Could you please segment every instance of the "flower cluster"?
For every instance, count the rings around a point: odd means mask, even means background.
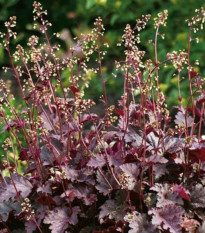
[[[194,11],[198,14],[196,16],[192,17],[192,19],[191,20],[187,20],[188,24],[188,25],[191,29],[192,31],[193,29],[194,33],[198,32],[201,28],[202,31],[205,20],[205,10],[202,6],[201,9],[197,9]]]
[[[166,22],[168,17],[168,12],[169,11],[165,10],[162,12],[158,13],[157,17],[155,18],[154,19],[154,24],[155,28],[157,28],[161,25],[166,26]]]
[[[176,70],[179,70],[177,71],[181,72],[185,64],[186,66],[188,63],[188,56],[187,52],[186,52],[183,50],[178,52],[176,51],[171,52],[173,53],[169,53],[168,52],[167,57],[172,63]]]

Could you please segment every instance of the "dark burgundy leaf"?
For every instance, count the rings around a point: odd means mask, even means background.
[[[51,195],[47,194],[46,194],[42,196],[37,199],[37,203],[38,202],[43,205],[47,205],[45,206],[49,205],[48,206],[52,205],[56,205],[56,202],[54,200]]]
[[[155,129],[151,126],[147,126],[149,127],[146,127],[146,135],[147,135],[153,131]]]
[[[203,93],[203,94],[198,97],[197,96],[196,103],[197,104],[201,104],[205,102],[205,93]]]
[[[115,109],[116,114],[121,115],[119,116],[124,116],[124,111],[122,109],[116,108]]]
[[[201,114],[200,109],[195,106],[192,110],[192,108],[187,108],[187,111],[192,114],[193,110],[194,110],[196,116],[201,117]]]
[[[193,68],[189,73],[191,78],[193,78],[199,75],[198,71],[197,73]]]
[[[24,161],[28,160],[29,158],[29,149],[27,148],[22,147],[22,148],[19,155],[19,160]]]
[[[79,92],[79,89],[73,85],[70,85],[69,88],[73,93],[73,94],[77,94],[75,93]]]
[[[131,118],[136,119],[134,120],[139,120],[141,116],[142,112],[139,110],[140,106],[136,104],[130,104],[129,110],[130,110],[129,114]]]
[[[198,143],[197,142],[193,143],[191,147],[189,148],[190,154],[190,156],[195,157],[203,163],[204,161],[205,163],[205,141],[203,140]]]
[[[143,139],[139,131],[139,134],[133,131],[132,132],[128,132],[127,135],[126,133],[124,139],[126,143],[131,143],[133,147],[140,147],[142,143]]]
[[[96,183],[93,177],[93,175],[94,171],[89,168],[87,168],[85,167],[78,171],[78,174],[77,181],[83,183],[87,182],[85,183],[92,185],[93,187]]]

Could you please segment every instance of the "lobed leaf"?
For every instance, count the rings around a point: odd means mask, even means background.
[[[152,224],[158,227],[158,229],[169,230],[170,232],[171,233],[181,233],[182,231],[181,225],[182,223],[182,216],[184,212],[184,209],[181,207],[174,204],[171,204],[164,206],[161,208],[157,208],[153,209],[148,212],[150,215],[154,215],[152,217]]]

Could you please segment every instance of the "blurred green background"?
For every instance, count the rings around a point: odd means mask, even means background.
[[[48,16],[49,20],[53,25],[49,33],[57,32],[61,32],[61,37],[58,41],[62,46],[60,51],[62,55],[66,54],[69,48],[74,43],[73,38],[83,33],[89,32],[92,27],[95,18],[101,16],[106,29],[105,36],[105,40],[109,43],[110,47],[109,51],[104,61],[105,68],[104,68],[106,83],[110,97],[110,102],[113,102],[121,93],[121,89],[123,81],[122,77],[115,78],[111,75],[114,65],[114,60],[123,60],[123,49],[115,46],[120,40],[125,27],[129,23],[134,27],[137,18],[140,18],[142,14],[151,14],[152,18],[147,27],[141,34],[141,49],[147,51],[146,58],[154,59],[153,47],[147,40],[153,40],[155,31],[153,25],[153,18],[160,12],[165,9],[169,10],[169,15],[166,27],[160,31],[166,35],[164,40],[159,39],[159,44],[158,48],[159,54],[159,60],[162,61],[166,59],[166,53],[174,50],[187,49],[187,44],[188,28],[185,19],[192,17],[195,9],[205,6],[205,0],[110,0],[41,0],[43,7],[48,10]],[[19,43],[25,46],[29,36],[37,33],[32,28],[33,17],[32,13],[33,7],[32,8],[33,0],[0,0],[0,27],[2,32],[4,23],[10,16],[17,15],[17,28],[18,36],[12,47]],[[167,101],[169,105],[177,105],[177,79],[173,76],[175,71],[169,63],[166,68],[160,70],[161,88],[169,98]],[[193,43],[191,51],[192,65],[197,58],[201,64],[196,69],[201,75],[205,75],[205,69],[203,69],[205,62],[205,34],[202,30],[197,36],[200,40],[199,44]],[[92,75],[90,86],[86,92],[86,97],[96,98],[102,94],[101,83],[96,75]],[[187,80],[186,76],[182,86],[182,95],[185,102],[189,94]],[[0,48],[0,66],[8,66],[8,59],[2,48]],[[11,73],[4,74],[1,70],[0,75],[0,79],[13,79]],[[12,93],[16,90],[15,85],[11,85]],[[15,104],[17,109],[19,101],[17,97]],[[1,142],[5,137],[1,133]],[[67,77],[66,70],[62,76]]]

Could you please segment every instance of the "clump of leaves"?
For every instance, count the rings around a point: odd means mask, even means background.
[[[0,117],[4,125],[3,130],[8,136],[3,145],[5,156],[1,166],[0,195],[0,226],[4,232],[50,232],[54,233],[73,232],[134,232],[139,233],[144,232],[203,232],[205,216],[205,185],[204,181],[205,167],[205,143],[203,134],[205,121],[204,94],[204,79],[195,69],[190,60],[191,46],[194,41],[193,34],[203,27],[205,12],[203,8],[196,11],[197,15],[188,21],[189,33],[187,50],[169,53],[164,61],[158,61],[158,40],[164,37],[160,32],[162,27],[166,25],[168,14],[166,10],[162,12],[154,19],[155,39],[153,43],[155,54],[155,59],[144,60],[145,52],[139,49],[140,31],[145,28],[151,16],[146,15],[136,21],[136,25],[133,29],[128,24],[119,45],[125,47],[125,61],[116,61],[116,77],[124,79],[123,94],[117,106],[110,105],[106,89],[106,81],[103,74],[103,61],[108,45],[103,42],[104,27],[100,18],[96,19],[93,31],[76,40],[76,46],[71,48],[68,57],[61,58],[57,52],[60,45],[52,45],[49,30],[51,24],[45,17],[47,13],[39,2],[34,2],[34,18],[37,22],[34,27],[42,32],[44,40],[36,36],[31,36],[28,41],[28,49],[18,46],[13,54],[10,43],[17,34],[12,30],[16,25],[16,18],[12,17],[5,24],[7,30],[1,36],[12,67],[4,70],[11,69],[19,87],[24,105],[20,112],[12,106],[10,94],[3,81],[0,82],[1,96]],[[170,116],[166,103],[166,98],[160,88],[159,81],[160,71],[166,63],[172,63],[178,76],[178,104],[176,116]],[[102,101],[104,106],[104,114],[100,115],[93,110],[94,100],[84,98],[86,76],[93,72],[98,73],[103,91]],[[187,107],[183,105],[180,87],[183,71],[189,81],[190,98]],[[69,75],[69,83],[61,77],[61,72],[67,68]],[[5,106],[10,109],[11,115],[5,115]]]

